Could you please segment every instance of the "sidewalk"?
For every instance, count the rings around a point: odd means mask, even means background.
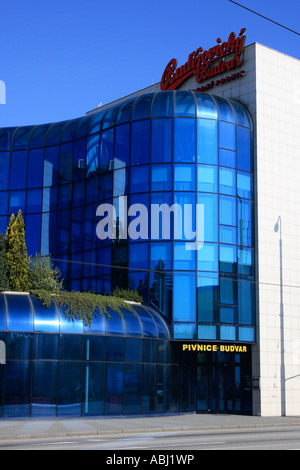
[[[216,415],[184,414],[186,415],[150,417],[98,418],[75,418],[33,419],[0,419],[0,441],[6,440],[65,437],[70,436],[115,435],[125,433],[139,434],[144,433],[162,432],[201,431],[217,429],[257,428],[276,427],[300,426],[300,417],[261,417],[229,415]]]

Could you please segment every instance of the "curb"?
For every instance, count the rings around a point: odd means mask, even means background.
[[[277,423],[271,424],[257,424],[223,425],[207,426],[199,428],[200,427],[188,427],[160,428],[143,429],[133,430],[128,429],[103,431],[99,430],[82,432],[78,431],[68,432],[47,433],[35,434],[0,435],[0,441],[15,441],[33,439],[38,440],[51,439],[83,437],[104,436],[117,438],[125,434],[142,434],[166,432],[201,432],[223,430],[238,429],[243,430],[252,429],[277,428],[300,427],[300,423]]]

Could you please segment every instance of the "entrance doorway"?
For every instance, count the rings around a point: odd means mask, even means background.
[[[240,414],[251,414],[252,410],[252,392],[249,386],[249,372],[251,376],[251,365],[249,362],[250,356],[246,357],[239,354],[214,354],[200,353],[197,358],[196,373],[196,411],[199,413],[217,413]]]

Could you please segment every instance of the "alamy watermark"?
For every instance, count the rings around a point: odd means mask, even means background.
[[[0,80],[0,104],[6,104],[6,86],[4,81]]]
[[[128,207],[127,196],[120,196],[117,200],[115,205],[108,203],[99,205],[95,215],[103,218],[98,223],[96,229],[97,237],[102,240],[109,239],[113,240],[117,239],[146,240],[170,240],[172,239],[185,241],[186,250],[199,250],[203,247],[204,239],[204,204],[184,204],[182,208],[181,204],[175,203],[171,206],[165,203],[161,204],[151,204],[150,213],[148,207],[139,203],[133,204]]]

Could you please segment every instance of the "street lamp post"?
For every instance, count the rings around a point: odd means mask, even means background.
[[[284,321],[283,298],[283,278],[282,255],[282,226],[281,217],[279,216],[273,230],[277,233],[279,229],[280,239],[279,238],[280,257],[280,334],[281,356],[281,415],[286,417],[286,401],[285,378],[285,362],[284,339]]]

